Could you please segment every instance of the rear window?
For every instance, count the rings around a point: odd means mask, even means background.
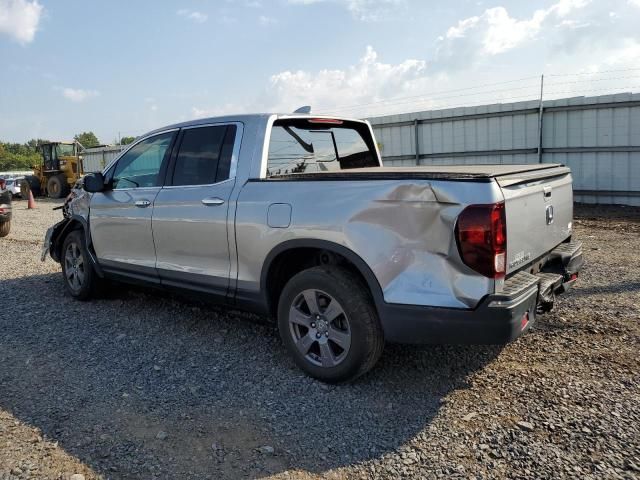
[[[337,121],[326,123],[322,120],[306,119],[296,119],[294,120],[279,120],[275,122],[272,129],[269,147],[267,167],[267,177],[271,177],[299,173],[310,173],[336,171],[355,168],[374,167],[379,165],[372,137],[366,124],[357,122]]]

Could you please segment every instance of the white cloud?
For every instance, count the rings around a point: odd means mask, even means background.
[[[98,91],[94,90],[77,89],[71,88],[66,87],[61,89],[62,95],[73,102],[79,103],[93,97],[99,96],[100,94]]]
[[[209,15],[197,11],[186,9],[181,9],[177,11],[178,15],[192,21],[196,23],[203,23],[207,21]]]
[[[288,0],[289,4],[307,5],[330,2],[342,5],[357,19],[363,21],[379,21],[384,19],[393,14],[397,9],[405,4],[407,0]]]
[[[39,4],[37,0],[0,0],[0,32],[8,35],[20,43],[25,44],[32,42],[39,25],[43,10],[43,6]]]
[[[238,19],[232,16],[223,14],[217,17],[216,18],[218,23],[227,25],[236,23]]]
[[[344,70],[324,70],[314,73],[302,71],[284,71],[271,76],[266,97],[271,100],[267,106],[269,110],[288,112],[303,105],[312,105],[317,112],[319,107],[332,108],[337,106],[364,103],[414,91],[415,83],[426,75],[426,62],[419,60],[409,59],[395,65],[379,62],[377,53],[369,45],[364,55],[356,65],[351,66]]]
[[[259,16],[258,21],[262,26],[269,26],[274,25],[278,23],[276,18],[263,15]]]
[[[493,56],[511,50],[537,37],[546,24],[559,21],[561,26],[574,27],[576,20],[564,18],[575,10],[583,8],[589,3],[585,0],[560,0],[549,8],[536,10],[529,18],[519,19],[512,17],[505,7],[496,7],[487,9],[482,15],[470,17],[459,21],[457,25],[450,27],[447,31],[445,36],[441,37],[438,52],[440,58],[458,56],[465,57],[464,61],[473,60],[479,56]]]

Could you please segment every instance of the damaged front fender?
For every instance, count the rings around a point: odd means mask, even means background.
[[[60,262],[59,256],[60,252],[61,244],[60,240],[64,238],[64,234],[69,231],[73,220],[69,218],[65,218],[65,219],[48,228],[45,237],[41,255],[41,261],[45,261],[47,254],[49,254],[54,261]]]

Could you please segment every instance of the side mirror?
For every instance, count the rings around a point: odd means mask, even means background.
[[[84,190],[91,193],[102,192],[105,188],[104,178],[101,172],[96,173],[91,173],[85,176],[83,184]]]

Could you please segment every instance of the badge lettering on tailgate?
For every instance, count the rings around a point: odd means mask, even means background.
[[[517,253],[511,262],[509,262],[509,268],[511,269],[526,262],[530,260],[531,256],[531,254],[530,253],[526,253],[523,251]]]

